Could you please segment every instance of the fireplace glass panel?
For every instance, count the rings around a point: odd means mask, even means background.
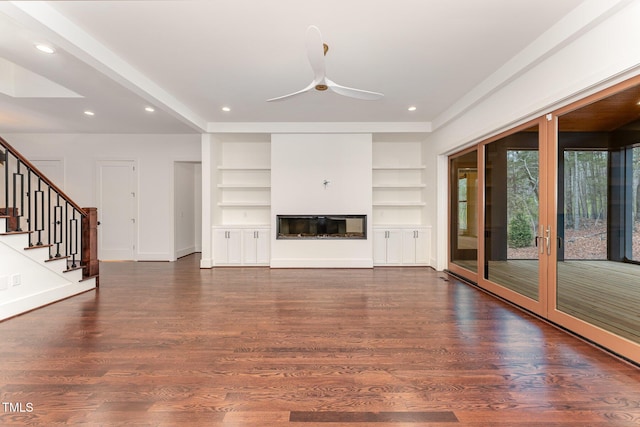
[[[277,239],[366,239],[366,215],[277,215]]]

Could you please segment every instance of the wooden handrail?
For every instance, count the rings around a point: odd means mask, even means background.
[[[58,194],[84,217],[87,217],[87,212],[77,204],[59,188],[52,182],[30,162],[21,154],[10,145],[7,141],[0,137],[0,145],[4,147],[5,149],[31,170],[45,183]]]

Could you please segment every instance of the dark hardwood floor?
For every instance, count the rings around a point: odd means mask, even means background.
[[[426,268],[394,268],[317,270],[252,268],[222,268],[200,271],[196,255],[171,263],[102,263],[101,288],[0,323],[0,425],[186,426],[640,426],[640,370],[448,276]]]

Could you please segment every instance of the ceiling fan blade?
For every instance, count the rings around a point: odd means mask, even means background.
[[[339,85],[329,79],[325,78],[326,83],[329,89],[338,94],[345,96],[363,100],[376,100],[385,96],[381,93],[375,92],[352,88],[347,87]]]
[[[268,99],[267,102],[277,101],[280,100],[298,95],[306,92],[309,91],[314,88],[316,84],[315,81],[303,89],[289,94],[274,98]]]
[[[320,31],[317,27],[312,25],[308,27],[306,34],[306,43],[308,58],[314,74],[314,81],[321,82],[325,76],[325,52],[322,37]]]

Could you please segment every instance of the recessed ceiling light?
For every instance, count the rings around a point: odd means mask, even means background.
[[[83,112],[85,113],[84,114],[88,116],[93,116],[96,114],[93,111],[87,110]]]
[[[408,109],[408,111],[416,111],[417,109],[418,108],[414,106],[410,106]]]
[[[146,108],[145,106],[145,111],[150,112],[150,113],[155,112],[155,109],[153,107],[147,106]]]
[[[222,107],[222,111],[226,112],[230,112],[231,110],[231,108],[226,106],[224,107]]]
[[[46,44],[40,43],[36,43],[38,44],[35,44],[36,49],[44,53],[51,54],[55,53],[55,49],[51,46]]]

